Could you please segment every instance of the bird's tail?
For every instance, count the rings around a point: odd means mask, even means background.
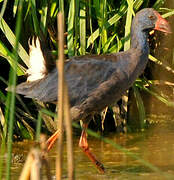
[[[30,98],[34,98],[35,94],[34,96],[33,89],[35,89],[35,87],[39,82],[41,80],[36,80],[38,81],[29,82],[25,82],[20,84],[15,87],[14,86],[10,86],[7,88],[5,89],[8,91],[14,92],[14,91],[18,94],[20,94]]]

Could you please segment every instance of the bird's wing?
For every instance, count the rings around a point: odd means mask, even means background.
[[[79,60],[73,59],[67,64],[65,68],[66,78],[69,89],[70,100],[72,105],[79,104],[91,94],[91,92],[95,91],[99,86],[101,84],[105,81],[109,79],[115,70],[116,68],[116,64],[111,61],[102,60],[103,56],[101,56],[100,60],[98,59],[92,58],[88,58],[88,56],[84,57],[83,56],[83,60]]]
[[[77,57],[70,59],[65,65],[65,74],[68,86],[69,93],[70,97],[70,101],[71,105],[76,105],[81,103],[104,82],[108,80],[117,69],[120,68],[120,63],[124,63],[124,58],[121,54],[123,53],[118,53],[116,54],[105,55],[97,56],[83,56],[79,58]],[[51,102],[57,100],[57,81],[58,83],[57,76],[57,70],[56,68],[51,72],[47,76],[40,80],[35,82],[35,81],[30,83],[28,82],[23,83],[17,86],[17,93],[25,95],[26,97],[35,98],[41,101],[46,102]]]

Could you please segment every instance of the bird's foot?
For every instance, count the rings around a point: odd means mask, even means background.
[[[59,136],[60,132],[60,130],[57,130],[47,141],[47,151],[49,151],[55,143]]]
[[[104,174],[105,170],[103,164],[96,159],[96,158],[92,153],[89,148],[88,142],[87,141],[87,137],[86,128],[83,128],[79,143],[79,146],[92,162],[102,174],[103,172]]]
[[[96,159],[96,158],[92,153],[89,148],[89,147],[86,148],[82,147],[83,152],[85,153],[92,162],[102,174],[103,173],[105,172],[105,169],[102,163]]]

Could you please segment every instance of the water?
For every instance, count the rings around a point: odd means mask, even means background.
[[[170,117],[170,118],[163,116],[163,119],[159,122],[152,125],[146,130],[143,132],[119,135],[114,133],[110,134],[106,137],[125,148],[129,151],[136,154],[139,157],[150,163],[156,167],[161,171],[159,172],[155,172],[148,167],[141,163],[138,160],[128,156],[124,153],[114,148],[112,145],[104,143],[103,141],[90,137],[88,141],[92,151],[97,157],[104,165],[106,170],[106,174],[100,174],[89,160],[84,154],[78,146],[79,137],[74,137],[74,145],[75,167],[75,175],[76,179],[85,180],[101,179],[102,180],[114,179],[123,180],[127,179],[132,180],[141,180],[150,179],[155,180],[162,179],[174,179],[174,118]],[[26,156],[29,150],[33,145],[33,143],[28,141],[20,143],[15,143],[14,146],[13,151],[15,159],[12,166],[12,175],[13,179],[18,179],[21,170],[23,166],[23,160]],[[49,153],[49,160],[51,168],[52,177],[55,179],[55,168],[56,146]],[[67,166],[65,161],[63,170],[64,170],[63,179],[67,179],[66,174],[66,168]],[[66,160],[66,151],[64,154],[64,160]],[[159,118],[155,117],[155,121],[159,121]]]

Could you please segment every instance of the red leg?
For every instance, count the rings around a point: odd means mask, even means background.
[[[87,125],[85,124],[83,124],[83,128],[79,143],[79,147],[82,148],[83,151],[88,157],[92,162],[99,170],[101,173],[104,173],[104,167],[102,163],[98,161],[94,155],[92,153],[89,148],[87,140],[87,135],[86,131]]]
[[[47,141],[47,150],[49,151],[55,143],[58,138],[60,133],[59,128]]]

